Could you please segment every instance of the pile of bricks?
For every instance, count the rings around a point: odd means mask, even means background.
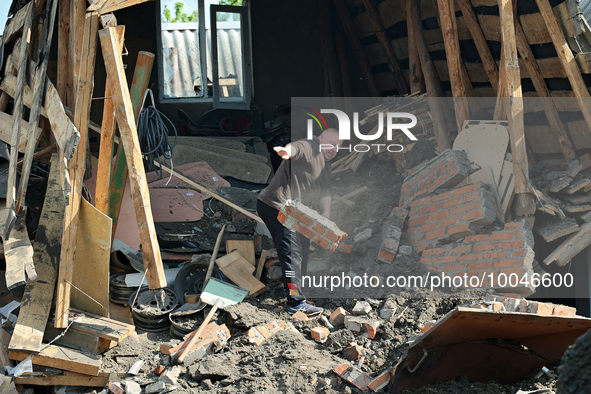
[[[294,327],[291,323],[287,323],[280,321],[273,321],[265,325],[261,325],[250,328],[247,334],[249,342],[257,346],[270,337],[276,333],[283,330],[290,330],[294,332],[299,333]]]
[[[364,373],[357,368],[345,362],[344,364],[340,364],[334,367],[333,371],[345,381],[362,391],[370,390],[377,391],[386,387],[390,379],[390,373],[386,371],[372,379],[370,376]]]
[[[436,157],[429,161],[421,164],[410,171],[402,186],[399,207],[408,207],[413,200],[421,196],[433,193],[439,189],[451,188],[467,177],[470,172],[470,163],[464,151],[454,151],[448,149]]]
[[[438,241],[447,239],[454,240],[474,233],[478,228],[493,223],[496,217],[496,209],[494,195],[483,183],[476,183],[432,196],[428,196],[416,199],[410,204],[411,208],[409,215],[408,232],[411,237],[411,242],[416,251],[420,252],[426,248],[434,246]]]
[[[394,260],[398,251],[399,243],[405,221],[408,215],[407,209],[398,207],[393,209],[390,215],[383,224],[382,233],[381,246],[377,260],[387,263],[392,263]]]
[[[319,246],[332,252],[336,250],[340,241],[347,237],[347,234],[340,230],[335,223],[324,217],[314,210],[304,205],[300,201],[287,200],[282,206],[277,219],[286,227],[294,230],[308,238]]]
[[[565,316],[572,317],[576,316],[576,308],[558,304],[546,303],[527,300],[523,299],[491,295],[486,295],[485,301],[492,303],[492,310],[512,312],[531,313],[541,315],[552,316]]]
[[[199,341],[194,345],[192,350],[188,353],[185,359],[184,363],[191,363],[196,360],[203,358],[220,350],[231,336],[229,330],[225,324],[221,325],[214,322],[207,325],[199,337]],[[173,348],[165,345],[161,345],[160,350],[162,354],[176,356],[180,355],[196,333],[196,330],[182,337],[185,341]]]
[[[461,276],[465,274],[469,277],[476,276],[483,279],[479,287],[488,287],[497,288],[499,283],[491,283],[491,274],[494,281],[498,281],[500,274],[504,274],[507,278],[513,273],[520,279],[525,273],[530,279],[533,272],[532,266],[534,258],[533,245],[533,235],[527,222],[523,220],[519,222],[512,222],[504,224],[504,230],[493,232],[489,234],[473,235],[465,237],[462,243],[438,247],[424,250],[422,254],[421,263],[425,264],[430,270],[447,273],[452,276]],[[510,286],[512,292],[528,295],[536,291],[531,283],[516,283],[516,287]]]

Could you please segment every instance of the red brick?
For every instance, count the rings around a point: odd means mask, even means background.
[[[428,220],[431,221],[437,221],[448,217],[448,211],[446,210],[445,210],[429,215]]]
[[[443,208],[447,208],[454,207],[461,203],[461,198],[459,197],[451,200],[445,201],[443,204]]]
[[[429,249],[424,251],[422,254],[423,258],[425,256],[429,256],[440,255],[445,253],[447,249],[445,248],[432,248],[434,249]]]
[[[482,198],[480,191],[476,191],[474,192],[464,196],[463,204],[464,203],[466,203]]]
[[[449,212],[449,216],[453,216],[464,213],[469,211],[469,206],[467,205],[460,205],[455,208],[451,209]]]
[[[314,239],[315,238],[317,234],[308,228],[301,225],[301,224],[297,222],[293,224],[293,229],[306,237],[310,239]]]
[[[339,244],[338,249],[343,251],[347,253],[351,253],[354,247],[353,245],[341,244]]]
[[[422,264],[427,265],[431,265],[432,261],[433,260],[429,257],[422,257],[420,260]]]
[[[429,247],[431,247],[435,244],[432,242],[428,242],[420,244],[414,245],[413,245],[416,252],[419,253],[423,251],[425,249]]]
[[[310,331],[311,337],[315,340],[319,342],[324,342],[328,337],[330,333],[328,329],[327,328],[322,326],[317,326],[319,327],[314,328]]]
[[[494,249],[496,245],[497,244],[491,243],[482,243],[484,244],[479,244],[475,246],[474,245],[474,250],[477,251],[489,251]]]
[[[473,233],[473,232],[469,227],[466,223],[451,227],[447,230],[448,234],[454,237],[458,238]]]
[[[440,160],[440,161],[434,164],[429,168],[429,172],[432,173],[436,172],[440,167],[442,167],[445,162],[444,160]]]
[[[572,317],[576,316],[576,308],[570,307],[568,306],[555,304],[554,306],[552,315],[565,316],[572,316]]]
[[[451,218],[440,220],[438,225],[440,229],[441,228],[442,228],[450,226],[456,223],[461,218],[458,216],[456,216]]]
[[[503,242],[499,243],[498,248],[499,249],[515,248],[519,248],[523,247],[523,241],[512,241],[510,242]]]
[[[504,228],[506,230],[513,230],[522,228],[523,225],[521,221],[517,221],[519,222],[511,222],[505,223]]]
[[[449,176],[451,176],[455,175],[458,171],[457,167],[453,167],[455,168],[450,169],[448,173]]]
[[[407,183],[406,183],[402,186],[401,190],[401,194],[402,193],[408,190],[410,186],[410,182],[409,182]]]
[[[345,308],[339,307],[335,311],[334,310],[330,316],[330,321],[335,323],[336,324],[340,325],[344,324],[344,320],[345,316],[347,316],[351,314],[344,309]]]
[[[451,197],[451,192],[446,192],[433,196],[432,198],[432,202],[438,202],[444,200],[445,200]]]
[[[483,258],[483,254],[473,253],[471,254],[467,254],[459,257],[458,260],[461,261],[477,261],[482,259]]]
[[[341,376],[346,372],[347,372],[350,366],[350,364],[348,363],[344,363],[338,365],[333,368],[333,372],[339,376]]]
[[[346,237],[346,234],[338,234],[338,235],[333,232],[329,230],[328,230],[324,236],[329,240],[333,242],[338,242]]]
[[[443,237],[444,237],[446,232],[445,229],[441,229],[439,230],[433,231],[426,234],[425,239],[428,240],[439,239]]]
[[[457,260],[458,256],[450,255],[452,256],[442,256],[434,257],[433,260],[433,264],[442,265],[455,263]]]
[[[421,233],[425,233],[436,229],[437,227],[437,223],[428,223],[428,224],[421,226],[417,231]]]
[[[383,249],[379,251],[379,257],[383,258],[391,262],[394,261],[395,256],[396,256],[395,254],[390,252]]]
[[[505,268],[500,270],[500,273],[503,273],[507,275],[508,278],[510,274],[515,274],[517,275],[519,280],[520,280],[525,271],[523,268]],[[508,279],[508,283],[514,283],[515,281],[510,282],[509,277]],[[519,286],[519,283],[516,284]]]
[[[480,210],[469,212],[463,215],[462,220],[467,222],[479,219],[482,219],[484,216],[484,211],[485,210],[481,209]]]
[[[456,254],[466,253],[471,252],[472,248],[472,246],[463,244],[464,245],[460,245],[455,248],[454,247],[453,253]]]
[[[413,207],[415,208],[411,208],[409,212],[409,216],[414,217],[418,216],[420,208],[421,207]]]
[[[494,262],[494,268],[507,267],[511,267],[518,266],[520,260],[518,259],[504,259]]]
[[[421,243],[424,240],[422,235],[419,236],[411,238],[411,243],[414,245]]]
[[[444,272],[456,272],[465,271],[466,267],[466,264],[454,264],[452,265],[446,265],[443,267],[442,267]]]
[[[437,211],[440,209],[442,204],[440,203],[436,203],[438,204],[434,204],[426,206],[420,209],[420,214],[422,215]]]
[[[416,235],[417,231],[417,229],[415,228],[409,228],[407,231],[410,236],[412,236]]]
[[[321,235],[324,233],[325,229],[325,227],[317,223],[313,228],[314,231]]]
[[[421,225],[427,222],[428,218],[428,216],[424,215],[426,216],[414,217],[410,219],[409,218],[408,225],[410,227],[412,227],[416,226]]]
[[[441,175],[434,181],[429,183],[428,185],[428,189],[430,192],[437,188],[438,186],[446,181],[447,181],[448,177],[447,175]]]
[[[277,218],[280,223],[285,224],[287,219],[287,216],[281,212],[279,212]]]
[[[495,233],[491,234],[491,239],[492,241],[509,240],[514,238],[515,237],[515,233],[513,232],[502,232],[498,233]]]
[[[475,270],[488,269],[492,268],[492,263],[490,262],[476,262],[478,263],[474,263],[468,264],[467,269],[470,270]]]
[[[483,205],[483,202],[481,201],[477,201],[470,204],[470,209],[471,211],[481,209]]]
[[[525,250],[523,249],[517,249],[512,251],[512,257],[524,257],[525,255]]]
[[[307,226],[311,226],[314,222],[314,220],[301,212],[294,209],[292,209],[287,213],[289,214],[298,221]]]
[[[375,391],[385,383],[387,383],[390,379],[390,374],[387,370],[371,381],[371,382],[368,386],[368,388],[374,391]]]
[[[433,267],[428,267],[429,270],[432,271],[440,272],[442,266],[431,266]]]
[[[495,251],[497,252],[484,253],[483,258],[486,259],[494,259],[505,258],[509,256],[509,251]]]
[[[459,188],[453,190],[453,196],[457,196],[471,192],[476,189],[476,185],[469,185]]]
[[[321,247],[325,249],[327,249],[330,247],[330,243],[325,239],[321,236],[317,236],[317,238],[313,241]]]
[[[162,365],[157,365],[157,366],[154,371],[154,374],[159,375],[161,375],[166,369],[166,367]]]
[[[540,315],[553,315],[554,305],[546,303],[538,302],[530,302],[529,309],[528,307],[528,312]]]
[[[487,234],[478,234],[480,235],[475,235],[467,236],[464,241],[465,242],[485,242],[489,240],[489,235]]]

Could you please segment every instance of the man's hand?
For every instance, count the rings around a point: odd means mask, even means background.
[[[278,155],[284,160],[289,160],[293,155],[291,144],[289,144],[284,147],[278,146],[277,146],[273,148]]]

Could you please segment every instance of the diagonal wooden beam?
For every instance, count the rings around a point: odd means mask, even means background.
[[[567,42],[563,31],[555,17],[551,6],[548,0],[536,0],[536,3],[543,18],[549,33],[551,37],[558,56],[568,77],[572,89],[576,96],[587,124],[591,131],[591,107],[589,104],[590,95],[574,57],[572,52]]]
[[[360,40],[356,32],[355,28],[345,1],[343,0],[333,0],[339,14],[340,19],[345,31],[364,79],[367,85],[370,95],[374,97],[381,97],[382,95],[368,61]]]
[[[484,69],[494,90],[495,94],[498,92],[499,72],[497,65],[493,57],[479,22],[475,14],[470,0],[456,0],[459,6],[467,26],[471,34],[476,47],[483,64]]]
[[[97,41],[97,36],[99,25],[98,14],[94,12],[86,14],[83,37],[81,46],[82,50],[79,54],[80,60],[80,68],[78,74],[78,82],[76,96],[75,125],[80,133],[80,140],[74,156],[70,162],[70,172],[71,191],[69,195],[69,203],[66,209],[64,219],[64,228],[57,291],[55,319],[55,328],[65,328],[68,323],[68,317],[70,305],[70,284],[73,280],[73,267],[75,256],[77,236],[83,179],[86,167],[86,143],[88,136],[88,125],[90,113],[90,107],[93,89]]]
[[[542,101],[542,104],[549,122],[552,127],[556,132],[561,149],[566,160],[570,160],[576,158],[576,153],[573,145],[561,121],[557,110],[541,72],[539,65],[528,43],[520,22],[516,19],[515,23],[516,33],[516,43],[522,60],[528,71],[535,88]]]
[[[411,10],[412,0],[406,0],[406,15],[408,43],[409,63],[410,91],[411,94],[418,93],[425,93],[425,82],[422,70],[415,37],[414,33],[413,20],[411,16]]]
[[[96,0],[88,7],[87,11],[97,11],[101,15],[139,4],[149,1],[154,1],[152,0]]]
[[[400,68],[390,41],[386,33],[380,16],[373,0],[363,0],[367,12],[376,34],[384,52],[386,57],[388,66],[394,77],[395,82],[399,95],[405,95],[409,93],[409,89],[405,79],[405,77]]]
[[[124,146],[130,174],[131,192],[141,240],[147,281],[151,289],[162,288],[166,286],[166,282],[150,204],[150,199],[137,132],[133,110],[133,106],[128,88],[121,54],[117,54],[117,41],[115,29],[111,27],[101,30],[99,34],[108,77],[111,82],[111,90],[122,142]]]

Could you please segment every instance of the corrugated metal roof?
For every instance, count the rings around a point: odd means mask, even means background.
[[[164,98],[199,97],[193,87],[202,86],[198,34],[198,25],[194,23],[185,23],[181,24],[163,24],[162,37],[162,52],[164,63],[163,71],[164,81]],[[237,78],[240,85],[240,94],[243,94],[242,45],[242,39],[239,23],[223,23],[218,30],[218,42],[219,74],[220,78]],[[207,52],[207,79],[212,82],[211,39],[210,30],[206,30],[207,34],[206,42]]]
[[[580,7],[583,15],[585,19],[589,24],[591,20],[591,0],[580,0]]]

